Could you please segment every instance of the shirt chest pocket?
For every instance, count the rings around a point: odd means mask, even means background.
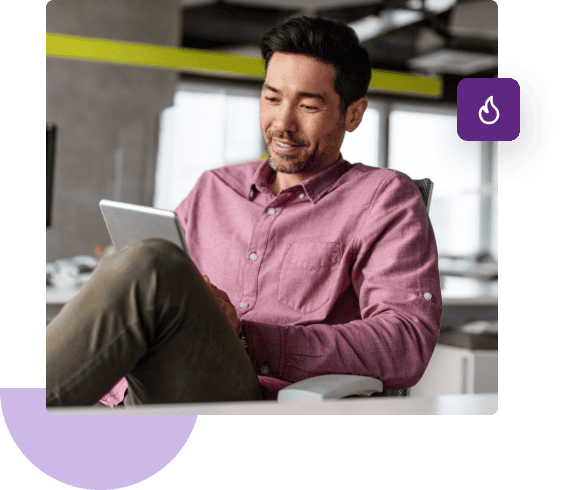
[[[344,245],[336,242],[310,242],[308,243],[293,243],[287,250],[281,267],[278,288],[278,302],[303,313],[310,313],[319,309],[328,301],[336,279],[336,271],[342,258]]]

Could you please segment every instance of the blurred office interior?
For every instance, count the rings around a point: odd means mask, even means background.
[[[489,0],[257,0],[53,0],[46,7],[47,34],[181,48],[233,55],[234,61],[260,57],[257,41],[269,28],[295,15],[318,15],[347,22],[355,29],[372,60],[373,76],[368,109],[358,130],[346,136],[341,152],[347,161],[400,170],[417,179],[429,177],[434,183],[430,214],[438,244],[444,303],[441,339],[424,379],[411,391],[411,395],[497,393],[498,323],[497,142],[464,141],[457,135],[456,92],[458,81],[468,77],[497,77],[498,16],[496,3]],[[262,78],[223,70],[205,70],[192,66],[169,68],[132,63],[124,64],[73,56],[46,56],[48,158],[51,162],[46,252],[47,266],[47,323],[88,277],[100,256],[111,251],[111,241],[100,212],[99,200],[108,199],[174,210],[204,170],[261,158],[265,150],[257,116]],[[377,78],[390,75],[396,79],[414,74],[439,82],[439,93],[377,86]]]

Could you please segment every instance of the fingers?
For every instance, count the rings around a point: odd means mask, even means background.
[[[208,286],[211,290],[216,298],[231,303],[229,298],[227,294],[223,291],[219,289],[211,283],[208,277],[209,276],[202,276],[204,281]]]
[[[202,278],[213,294],[223,313],[227,318],[229,322],[238,335],[240,335],[241,325],[240,319],[238,317],[235,308],[231,302],[227,294],[223,291],[219,289],[212,284],[207,276],[202,276]]]
[[[220,290],[213,285],[210,281],[208,277],[209,276],[202,276],[203,279],[206,284],[216,297],[217,295],[217,294]]]
[[[229,298],[227,294],[221,290],[220,290],[212,285],[215,296],[226,302],[231,303]]]

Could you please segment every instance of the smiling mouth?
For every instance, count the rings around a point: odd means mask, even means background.
[[[290,142],[284,142],[277,140],[273,140],[273,145],[276,152],[286,153],[294,151],[301,147],[303,145]]]

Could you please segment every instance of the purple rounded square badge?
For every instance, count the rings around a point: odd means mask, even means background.
[[[465,78],[458,83],[457,90],[457,132],[461,139],[468,141],[511,141],[516,139],[520,132],[520,86],[516,81],[510,78]]]

